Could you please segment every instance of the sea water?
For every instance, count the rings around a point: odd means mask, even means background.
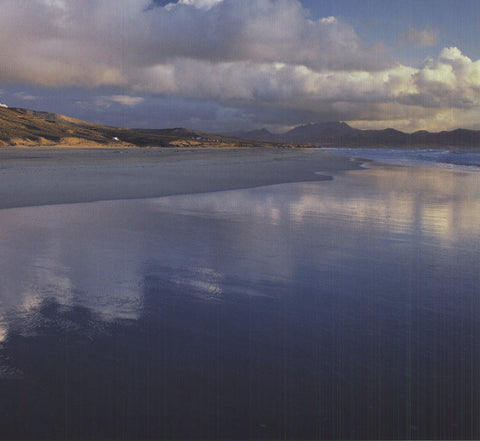
[[[381,439],[480,438],[480,368],[480,187],[479,174],[413,167],[368,166],[371,169],[338,174],[333,181],[290,184],[242,190],[131,201],[118,201],[0,210],[0,439]]]
[[[363,158],[388,164],[403,165],[408,165],[441,168],[451,170],[476,172],[480,171],[480,149],[425,149],[359,148],[329,148],[324,150],[344,156]]]

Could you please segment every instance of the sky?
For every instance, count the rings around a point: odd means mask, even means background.
[[[480,0],[92,0],[0,0],[0,104],[59,113],[92,122],[116,126],[155,128],[182,127],[219,133],[264,128],[279,133],[301,124],[328,121],[344,121],[355,127],[377,129],[390,127],[409,132],[420,130],[440,131],[462,127],[480,130],[480,37],[476,26],[480,16]]]

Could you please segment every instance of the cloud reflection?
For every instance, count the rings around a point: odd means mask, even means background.
[[[264,295],[261,288],[267,284],[294,280],[306,258],[321,262],[314,248],[321,250],[322,259],[342,259],[342,253],[370,237],[399,241],[436,241],[444,245],[465,246],[475,239],[480,215],[480,191],[474,174],[405,167],[374,167],[373,169],[342,174],[333,182],[291,184],[252,189],[134,201],[124,201],[0,210],[1,239],[0,245],[4,251],[0,258],[0,298],[3,315],[0,325],[0,339],[5,339],[9,313],[25,313],[38,309],[45,299],[52,299],[64,307],[80,306],[87,308],[107,321],[139,318],[144,308],[145,270],[152,265],[166,269],[163,275],[176,290],[208,300],[219,300],[228,292]]]

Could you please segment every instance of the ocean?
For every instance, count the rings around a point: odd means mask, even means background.
[[[448,170],[452,170],[476,172],[480,171],[480,149],[402,149],[380,148],[328,148],[323,150],[344,156],[363,158],[389,164],[419,166],[440,168]]]
[[[480,174],[460,169],[384,166],[368,163],[365,170],[338,173],[332,181],[285,184],[251,189],[137,200],[113,201],[0,210],[0,439],[480,439],[480,270]],[[436,164],[463,153],[415,153]],[[398,156],[396,152],[371,151],[372,155]]]

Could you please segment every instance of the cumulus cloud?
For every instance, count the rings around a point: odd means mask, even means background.
[[[479,105],[480,99],[480,61],[474,62],[463,54],[457,47],[443,48],[437,60],[431,58],[427,59],[422,67],[412,77],[414,92],[404,96],[406,103],[420,104],[425,107],[444,108],[470,109]]]
[[[154,91],[160,93],[171,93],[194,98],[211,98],[227,102],[255,103],[264,106],[290,108],[295,107],[313,110],[335,103],[395,103],[405,105],[421,105],[428,108],[452,107],[461,108],[470,108],[478,104],[480,97],[480,61],[474,62],[464,55],[456,48],[447,48],[442,51],[437,59],[428,59],[420,69],[398,64],[387,69],[371,72],[363,70],[330,72],[317,70],[301,65],[278,63],[227,62],[212,64],[204,64],[201,60],[181,59],[167,65],[159,65],[144,81],[137,84],[139,90],[154,86]],[[155,73],[162,73],[160,81],[154,85],[151,80]]]
[[[31,84],[52,87],[110,87],[115,92],[98,96],[94,104],[103,108],[114,105],[137,107],[146,105],[145,96],[155,94],[217,104],[225,109],[243,109],[247,115],[261,115],[273,125],[273,116],[281,112],[282,122],[294,123],[307,116],[311,119],[338,119],[356,121],[397,121],[405,127],[414,120],[437,120],[449,110],[472,111],[480,102],[480,61],[472,61],[457,48],[444,48],[437,58],[429,58],[420,66],[407,66],[395,61],[381,44],[369,45],[362,40],[351,25],[336,17],[312,18],[298,0],[187,0],[155,2],[156,7],[152,7],[152,0],[131,0],[119,3],[113,0],[3,0],[0,18],[0,40],[16,44],[3,44],[0,49],[0,80],[5,84]],[[437,31],[412,29],[402,36],[402,43],[417,46],[429,46],[437,43]]]
[[[135,81],[138,72],[179,58],[196,59],[211,63],[234,61],[267,62],[280,62],[330,70],[379,69],[385,66],[384,60],[379,58],[361,40],[350,25],[332,18],[317,20],[311,20],[299,1],[293,0],[183,0],[168,7],[149,8],[149,0],[135,0],[119,3],[115,0],[3,0],[0,21],[0,38],[4,41],[15,41],[15,45],[3,45],[0,51],[0,61],[4,67],[0,75],[2,80],[33,82],[47,86],[58,85],[92,86],[129,84]]]

